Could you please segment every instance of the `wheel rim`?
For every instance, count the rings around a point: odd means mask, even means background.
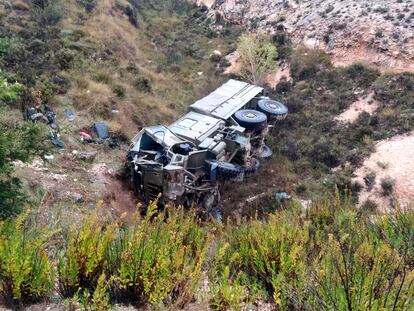
[[[251,112],[247,113],[245,115],[246,118],[253,119],[257,118],[257,115]]]

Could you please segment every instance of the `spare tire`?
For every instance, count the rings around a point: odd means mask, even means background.
[[[227,180],[236,178],[245,172],[244,168],[238,165],[227,162],[220,161],[214,160],[206,160],[205,162],[207,171],[210,172],[213,165],[217,165],[217,177],[218,179]]]
[[[247,129],[248,130],[253,130],[260,129],[266,126],[267,120],[267,115],[262,112],[256,110],[246,109],[244,110],[240,110],[235,113],[233,117],[237,121],[239,125]]]
[[[284,120],[287,116],[288,112],[288,108],[283,104],[277,101],[270,99],[261,99],[260,101],[259,99],[257,106],[259,111],[263,112],[264,113],[270,118],[274,118],[278,120]]]

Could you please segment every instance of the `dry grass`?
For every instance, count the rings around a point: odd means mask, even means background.
[[[114,95],[111,89],[108,85],[83,78],[78,81],[76,85],[71,91],[71,95],[73,99],[74,105],[77,109],[86,110],[94,115],[98,115],[105,118],[110,118],[112,110],[116,104]]]

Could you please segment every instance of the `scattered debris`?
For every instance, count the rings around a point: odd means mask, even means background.
[[[61,149],[64,149],[65,147],[64,143],[60,140],[60,135],[57,133],[51,133],[50,137],[52,144]]]
[[[74,120],[74,113],[71,111],[66,109],[65,111],[66,117],[67,115],[67,119],[69,122],[73,122]]]
[[[91,135],[85,132],[80,132],[80,140],[83,142],[90,143],[94,143],[96,142],[95,139],[93,139]]]
[[[99,139],[104,140],[109,138],[108,126],[105,123],[101,122],[97,122],[99,123],[94,123],[93,126],[92,126],[97,135]]]
[[[52,155],[46,155],[45,154],[44,159],[50,161],[54,160],[55,157]]]

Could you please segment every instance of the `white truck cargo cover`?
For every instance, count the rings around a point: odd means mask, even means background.
[[[170,130],[175,134],[195,142],[200,142],[204,140],[221,126],[225,124],[225,122],[217,118],[195,112],[189,112],[169,127]]]
[[[244,82],[231,79],[209,95],[199,100],[190,106],[190,110],[209,115],[225,120],[229,119],[233,114],[239,110],[256,96],[263,91],[263,88]]]

